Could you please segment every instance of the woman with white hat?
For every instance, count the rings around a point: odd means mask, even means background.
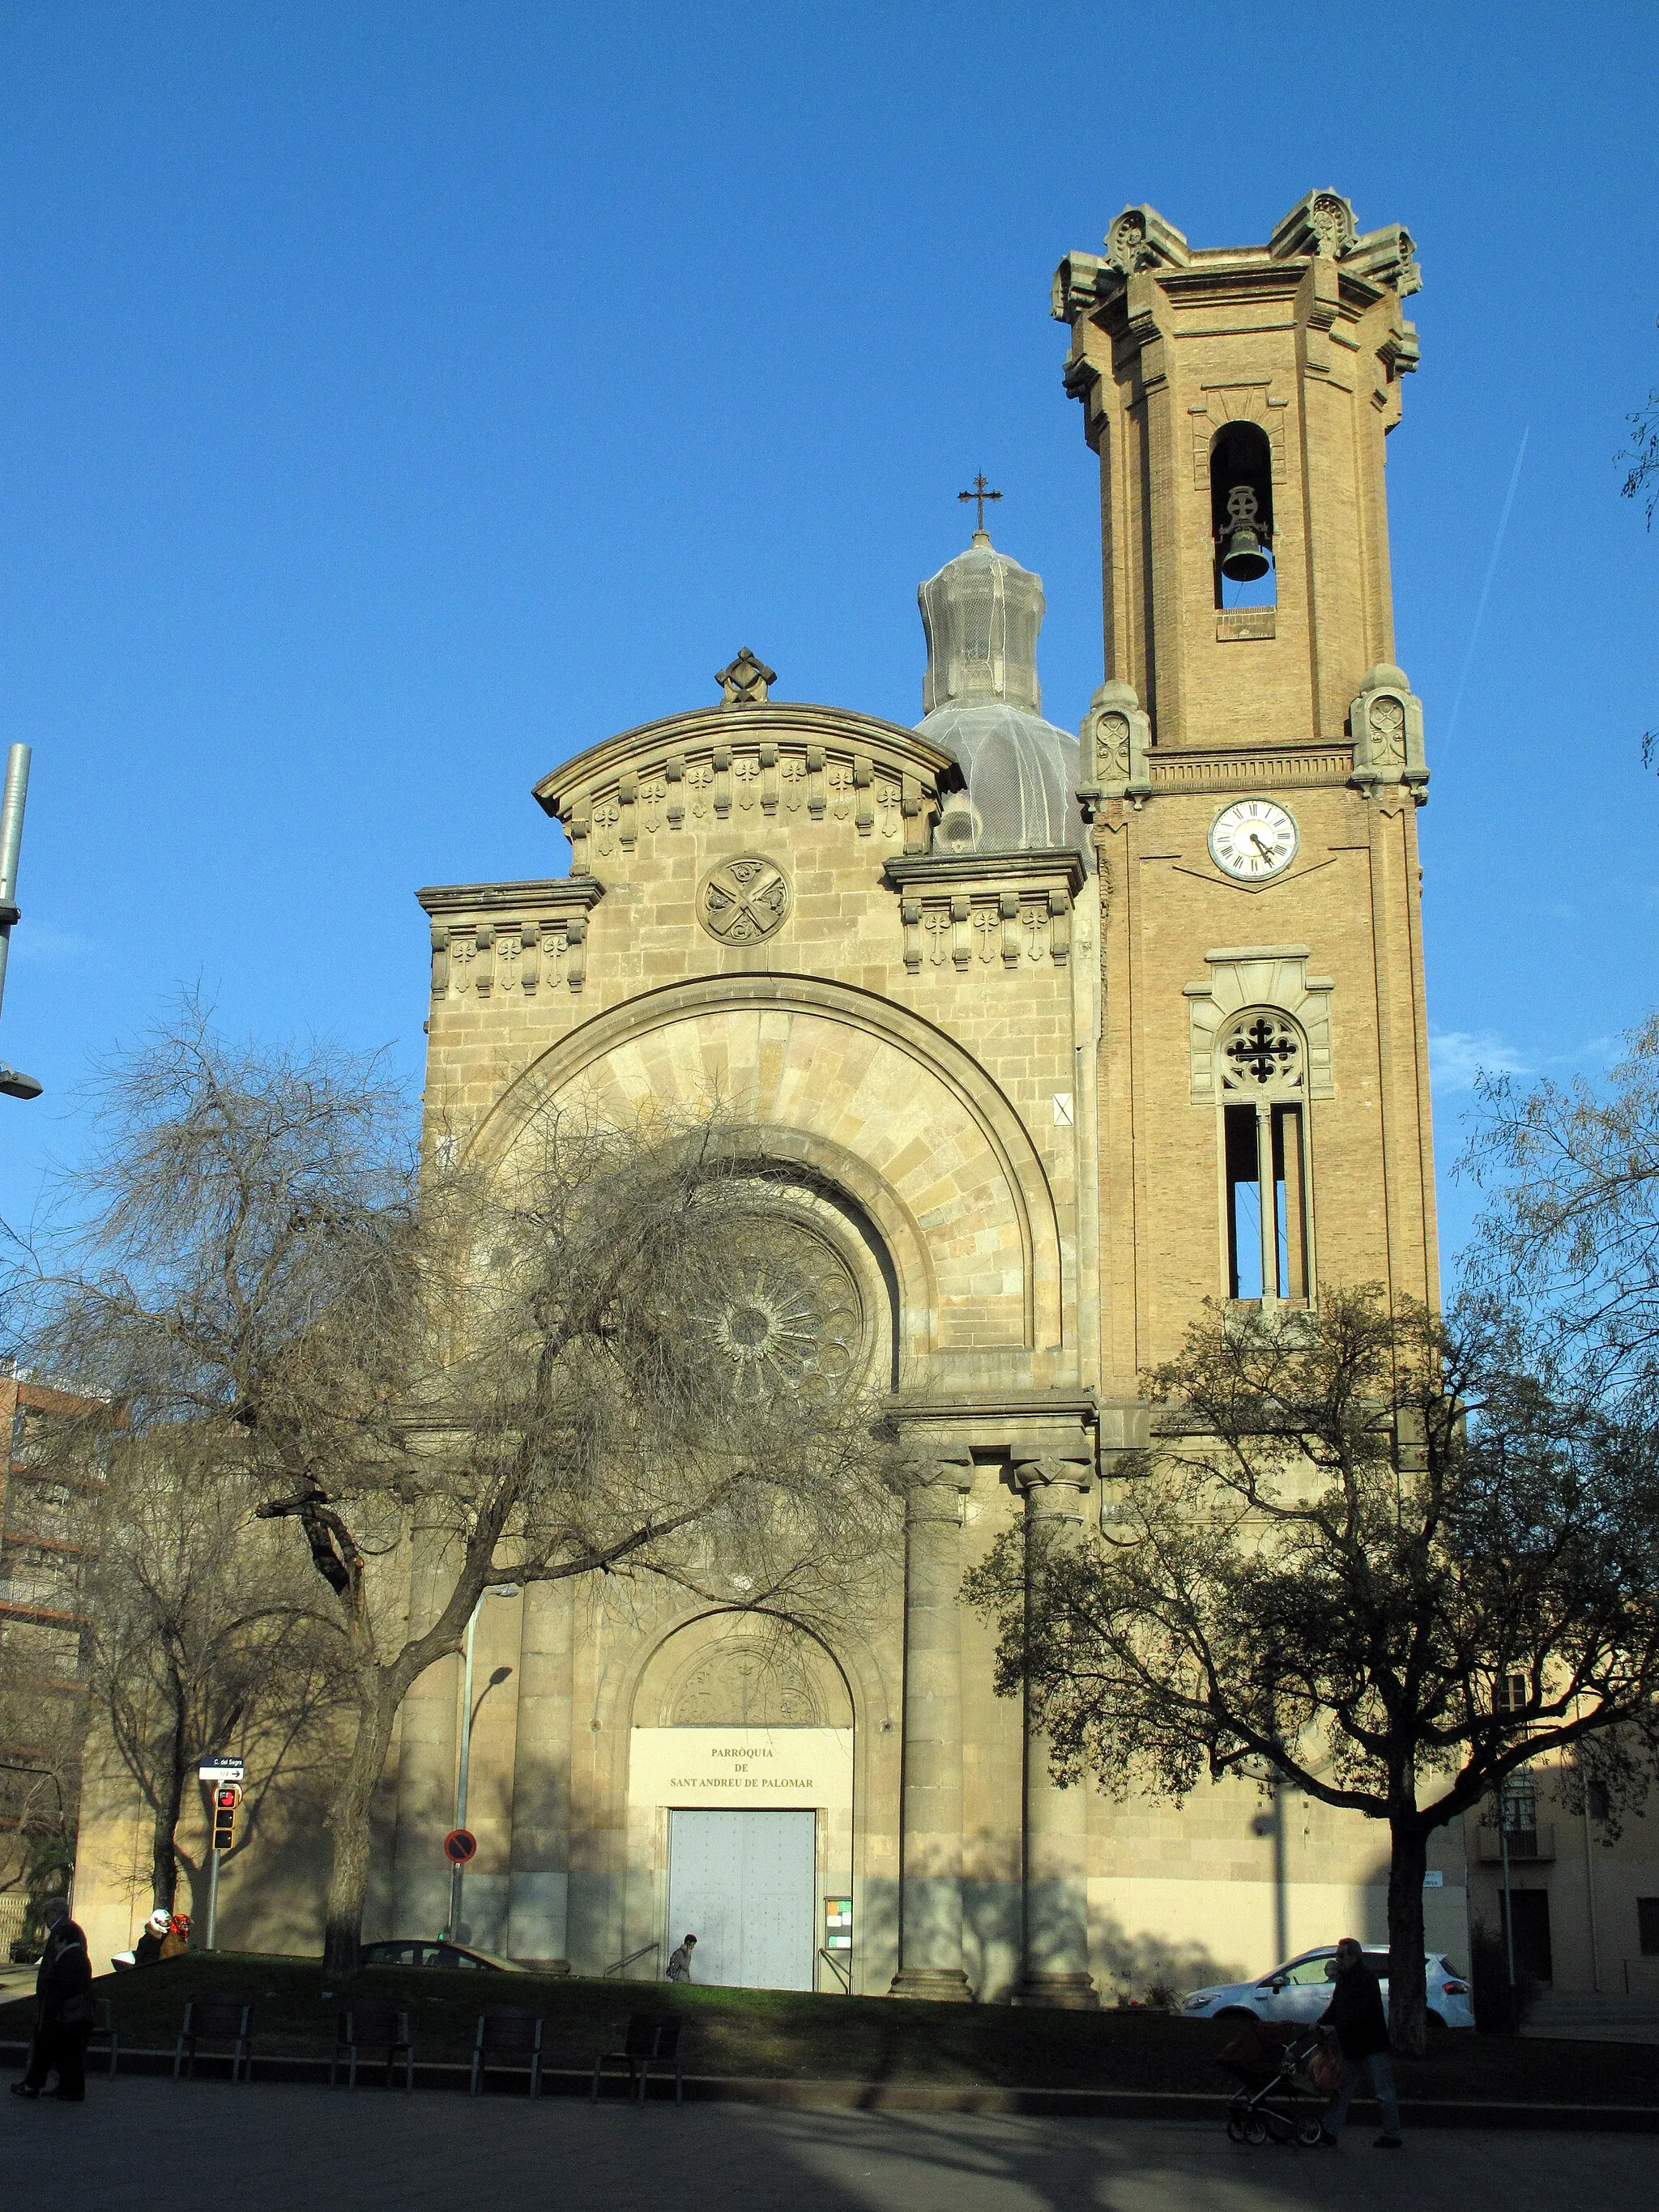
[[[144,1931],[134,1947],[133,1961],[135,1966],[143,1966],[157,1961],[162,1954],[162,1946],[172,1929],[172,1916],[165,1908],[159,1908],[149,1916]]]

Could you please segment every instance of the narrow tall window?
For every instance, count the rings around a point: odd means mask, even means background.
[[[1276,605],[1276,565],[1272,553],[1274,538],[1271,445],[1265,430],[1254,422],[1237,422],[1226,424],[1216,435],[1211,452],[1212,526],[1214,542],[1216,607],[1269,607]]]
[[[1311,1294],[1304,1042],[1298,1029],[1285,1017],[1264,1009],[1239,1016],[1224,1034],[1218,1049],[1223,1115],[1224,1177],[1229,1297],[1234,1300],[1274,1300],[1305,1304]]]

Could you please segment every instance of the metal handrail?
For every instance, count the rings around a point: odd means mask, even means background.
[[[820,1947],[818,1954],[831,1968],[841,1980],[846,1994],[852,1995],[851,1984],[850,1957],[844,1965],[842,1959],[824,1947]]]
[[[605,1969],[602,1978],[622,1973],[629,1966],[641,1958],[661,1948],[659,1942],[652,1941]]]

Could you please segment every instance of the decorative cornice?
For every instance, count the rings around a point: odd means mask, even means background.
[[[1152,749],[1146,758],[1154,795],[1180,792],[1247,788],[1263,784],[1297,785],[1346,783],[1353,770],[1353,749],[1351,744],[1316,742],[1263,748]]]
[[[589,913],[604,894],[604,885],[592,877],[582,876],[514,884],[426,887],[416,896],[431,919],[431,995],[435,1001],[474,997],[482,1001],[514,992],[527,1000],[537,994],[543,981],[564,983],[573,994],[580,994],[585,982]]]
[[[769,701],[763,705],[730,706],[724,703],[689,710],[629,729],[582,751],[539,780],[532,793],[548,814],[562,816],[583,787],[599,787],[648,756],[664,763],[672,753],[707,752],[723,742],[750,746],[793,735],[848,751],[865,750],[906,766],[933,781],[957,767],[954,755],[908,727],[850,710],[815,704]]]
[[[926,849],[941,781],[957,773],[954,755],[912,730],[848,711],[771,702],[696,709],[621,734],[553,771],[534,787],[538,804],[561,821],[570,837],[575,872],[586,872],[591,856],[627,855],[646,837],[686,831],[702,821],[722,829],[769,821],[852,821],[860,837],[882,836],[918,853]]]
[[[489,884],[424,887],[414,894],[429,916],[507,909],[528,911],[543,908],[587,911],[604,896],[604,884],[592,877],[577,876],[563,878]]]
[[[1006,882],[1045,884],[1059,878],[1073,895],[1080,888],[1087,872],[1082,856],[1070,848],[1032,852],[947,854],[890,858],[883,872],[896,888],[921,884],[945,890],[957,884],[978,885]]]
[[[891,860],[885,866],[886,878],[900,892],[905,966],[911,975],[921,974],[924,963],[965,975],[975,965],[1011,974],[1025,963],[1069,963],[1072,902],[1087,872],[1082,857],[1070,848],[1030,853],[942,854]]]

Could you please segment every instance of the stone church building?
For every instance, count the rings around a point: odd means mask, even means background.
[[[1404,302],[1419,283],[1410,236],[1396,224],[1362,234],[1346,199],[1313,192],[1259,246],[1196,247],[1149,206],[1126,208],[1097,253],[1071,253],[1054,276],[1054,312],[1072,331],[1064,379],[1099,465],[1104,674],[1078,736],[1044,720],[1037,665],[1042,586],[983,529],[920,591],[927,658],[916,726],[780,697],[773,672],[745,649],[720,673],[721,697],[601,742],[544,776],[534,796],[569,837],[572,872],[558,879],[430,887],[429,1111],[486,1162],[508,1162],[533,1100],[569,1093],[629,1112],[718,1095],[747,1117],[815,1295],[814,1339],[884,1382],[921,1478],[910,1501],[903,1574],[879,1627],[836,1644],[608,1578],[491,1594],[477,1613],[466,1711],[460,1660],[431,1668],[406,1703],[382,1794],[368,1935],[430,1938],[447,1924],[458,1764],[471,1716],[463,1934],[510,1957],[653,1978],[691,1929],[699,1980],[1075,2004],[1263,1969],[1292,1948],[1385,1929],[1386,1835],[1365,1823],[1242,1785],[1201,1789],[1182,1808],[1055,1788],[1017,1702],[993,1695],[991,1632],[958,1599],[962,1574],[1018,1516],[1096,1525],[1112,1511],[1115,1457],[1146,1436],[1144,1370],[1175,1352],[1206,1298],[1306,1304],[1325,1283],[1372,1281],[1432,1301],[1437,1284],[1416,816],[1427,792],[1421,708],[1395,659],[1383,454],[1419,347]],[[226,1869],[223,1940],[314,1948],[320,1872],[301,1819]],[[1463,1841],[1442,1837],[1429,1943],[1466,1947]],[[114,1867],[98,1869],[95,1948],[124,1936]],[[409,1605],[428,1603],[416,1529]]]

